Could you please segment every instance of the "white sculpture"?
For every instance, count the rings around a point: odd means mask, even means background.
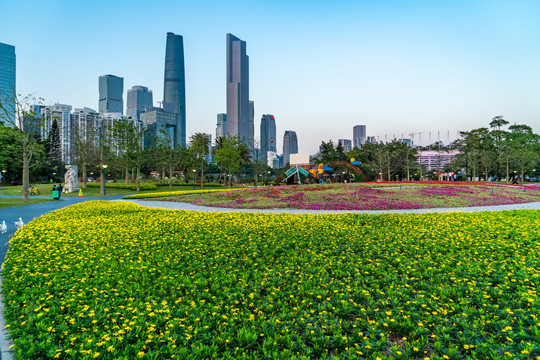
[[[15,222],[15,227],[16,225],[17,230],[23,227],[24,225],[24,223],[21,217],[19,217],[19,221],[17,222]]]
[[[65,174],[64,188],[64,192],[72,192],[77,191],[79,190],[78,185],[78,181],[77,166],[75,165],[66,165],[65,167],[67,170]]]
[[[6,234],[7,232],[7,227],[5,221],[5,219],[0,226],[0,233],[2,234]]]

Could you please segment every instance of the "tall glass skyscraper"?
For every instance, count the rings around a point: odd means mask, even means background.
[[[231,136],[238,135],[240,139],[248,142],[250,137],[249,126],[249,58],[246,53],[246,42],[243,41],[231,34],[227,34],[226,38],[227,46],[227,67],[226,71],[227,77],[227,125],[225,133]]]
[[[183,38],[181,35],[177,35],[169,31],[167,35],[165,61],[164,84],[164,89],[163,110],[168,113],[176,114],[176,126],[175,135],[176,139],[175,143],[182,146],[186,146],[186,108],[185,85],[185,74],[184,59]]]
[[[298,145],[297,136],[295,131],[285,131],[284,135],[283,146],[283,164],[285,165],[289,163],[290,161],[290,154],[294,154],[298,153]]]
[[[357,148],[366,143],[366,125],[358,125],[353,127],[353,147]]]
[[[16,85],[16,62],[15,47],[11,45],[0,43],[0,101],[3,105],[0,108],[0,121],[3,121],[5,125],[11,125],[15,124],[15,107]],[[1,109],[4,108],[5,114]],[[6,120],[9,119],[6,124]]]
[[[153,98],[152,91],[146,87],[142,86],[134,86],[127,91],[127,101],[126,116],[136,121],[139,120],[140,115],[142,112],[149,111],[153,106]]]
[[[216,139],[217,139],[225,135],[224,130],[225,132],[226,127],[227,115],[222,113],[218,114],[217,115],[216,134]]]
[[[260,132],[260,145],[262,158],[266,164],[267,160],[267,154],[269,151],[273,152],[277,152],[276,141],[276,128],[275,119],[273,115],[269,114],[264,114],[261,119]]]
[[[123,98],[124,78],[113,75],[104,75],[99,77],[99,110],[98,108],[100,114],[109,113],[118,113],[123,114]]]

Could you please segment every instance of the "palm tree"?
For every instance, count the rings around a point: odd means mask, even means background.
[[[204,157],[205,155],[209,154],[209,137],[204,134],[199,132],[200,133],[196,133],[190,137],[190,149],[194,154],[197,161],[199,162],[201,170],[201,188],[203,188],[204,176],[204,166],[205,162]]]

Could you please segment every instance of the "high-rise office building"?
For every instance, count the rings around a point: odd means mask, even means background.
[[[358,125],[353,127],[353,145],[356,149],[357,148],[366,143],[366,125]]]
[[[139,115],[143,112],[152,110],[153,104],[153,95],[151,90],[148,90],[148,88],[143,86],[134,86],[127,91],[127,101],[126,116],[133,119],[135,121],[139,120]]]
[[[290,154],[294,154],[298,153],[298,145],[297,136],[295,131],[291,131],[289,130],[290,131],[285,131],[284,135],[283,144],[283,164],[285,165],[289,163],[290,159]]]
[[[243,41],[231,34],[227,34],[226,38],[227,46],[226,52],[227,54],[227,67],[226,71],[227,79],[227,119],[225,133],[231,136],[237,136],[248,143],[250,137],[249,126],[249,59],[246,53],[246,42]]]
[[[4,122],[5,125],[11,125],[15,124],[15,107],[16,85],[16,62],[15,47],[11,45],[0,43],[0,101],[2,105],[0,108],[0,121]]]
[[[347,153],[352,150],[352,141],[349,139],[338,139],[338,144],[342,144],[341,145],[344,151],[344,153]]]
[[[225,136],[226,124],[227,119],[227,115],[226,114],[220,113],[221,114],[217,114],[216,134],[216,140],[217,138]]]
[[[156,140],[166,138],[173,141],[173,146],[176,147],[181,145],[185,146],[185,144],[178,144],[179,139],[177,136],[178,118],[177,114],[164,111],[161,109],[156,109],[148,112],[144,112],[140,114],[140,121],[143,123],[147,130],[145,134],[144,147],[155,145]]]
[[[186,146],[186,108],[185,85],[185,73],[184,60],[183,37],[181,36],[168,31],[167,35],[165,61],[164,86],[163,111],[169,113],[175,114],[176,117],[175,142],[178,146]]]
[[[208,154],[204,156],[204,158],[207,163],[211,163],[214,161],[213,154],[213,148],[214,148],[212,144],[212,135],[210,134],[204,133],[204,135],[208,140]]]
[[[98,108],[100,114],[109,113],[118,113],[123,114],[123,94],[124,78],[113,75],[104,75],[99,77],[99,110]]]
[[[71,116],[72,106],[63,104],[55,104],[52,106],[41,107],[41,116],[44,120],[42,132],[42,138],[44,139],[48,137],[54,120],[56,119],[59,131],[62,155],[62,161],[67,164],[72,163],[72,123]]]
[[[251,149],[255,148],[254,147],[254,101],[249,100],[249,117],[248,122],[249,144]]]
[[[260,131],[260,145],[262,158],[266,164],[268,157],[268,152],[276,152],[276,129],[275,118],[272,114],[267,114],[262,116],[261,120]]]

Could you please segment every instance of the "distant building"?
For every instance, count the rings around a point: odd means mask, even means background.
[[[278,169],[282,167],[283,165],[283,157],[277,154],[276,152],[272,151],[268,151],[266,154],[267,158],[266,165],[274,169]]]
[[[185,73],[184,60],[183,37],[170,32],[167,35],[165,61],[164,86],[163,111],[167,113],[174,114],[176,118],[175,127],[175,146],[186,146],[186,108],[185,85]]]
[[[338,143],[339,145],[340,143],[344,150],[344,153],[347,153],[351,151],[352,149],[352,141],[348,139],[338,139]]]
[[[432,150],[428,151],[418,151],[418,157],[420,164],[426,167],[427,171],[438,170],[439,168],[443,171],[444,166],[454,161],[456,156],[459,152],[455,150],[449,151],[443,151],[439,152],[437,151]]]
[[[5,125],[15,124],[15,115],[16,79],[16,60],[15,47],[11,45],[0,43],[0,101],[3,105],[4,110],[0,109],[0,121],[4,122]],[[10,120],[6,123],[7,118]]]
[[[227,119],[227,115],[222,113],[219,114],[217,114],[216,134],[216,140],[217,138],[225,136],[226,123]]]
[[[142,86],[134,86],[127,91],[127,101],[126,116],[136,121],[139,120],[139,115],[144,112],[150,111],[153,106],[153,92],[146,87]]]
[[[72,106],[63,104],[55,104],[51,106],[41,107],[40,106],[41,116],[44,121],[42,126],[41,135],[42,139],[46,139],[49,135],[53,121],[56,119],[59,131],[62,156],[62,161],[67,164],[72,163],[72,123],[71,118]]]
[[[357,148],[366,143],[366,125],[358,125],[353,127],[353,145],[356,149]]]
[[[266,163],[268,158],[267,155],[268,152],[277,152],[276,139],[276,129],[275,118],[272,114],[267,114],[262,116],[261,120],[260,131],[260,145],[262,157],[264,162]]]
[[[208,148],[209,152],[204,158],[207,163],[211,163],[214,161],[213,156],[212,136],[213,135],[205,133],[204,135],[208,140]]]
[[[227,34],[226,39],[226,55],[227,53],[226,66],[227,86],[226,90],[227,98],[227,121],[224,130],[224,135],[237,136],[242,140],[249,141],[250,136],[249,127],[249,58],[246,53],[246,42],[243,41],[231,34]]]
[[[288,130],[289,131],[285,131],[283,141],[283,166],[284,166],[289,163],[290,159],[290,154],[294,154],[298,153],[298,144],[296,132]]]
[[[98,108],[100,114],[107,113],[118,113],[123,114],[123,94],[124,78],[113,75],[104,75],[99,77],[99,110]]]
[[[375,136],[370,136],[366,138],[366,143],[376,144],[377,143],[376,138]]]
[[[158,139],[166,137],[172,139],[174,147],[180,146],[178,136],[177,138],[178,129],[177,114],[166,112],[161,109],[145,112],[140,114],[140,118],[147,130],[146,135],[145,133],[144,147],[147,147],[155,145]]]
[[[407,138],[403,138],[399,140],[401,141],[399,142],[402,142],[412,147],[413,145],[413,141],[411,139]]]

